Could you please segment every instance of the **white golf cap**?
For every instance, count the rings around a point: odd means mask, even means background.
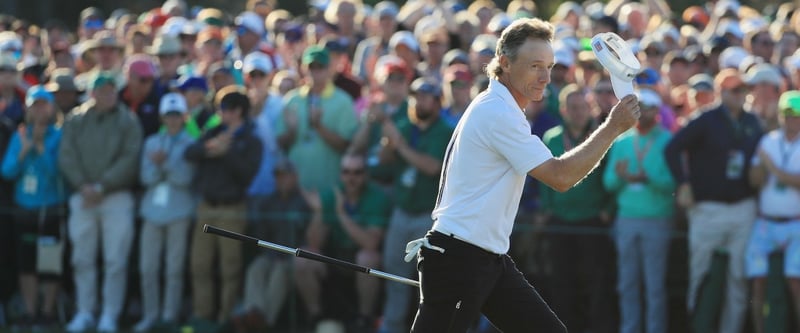
[[[162,96],[160,103],[159,114],[164,115],[171,112],[176,112],[181,114],[186,113],[188,108],[185,99],[183,95],[179,93],[169,93]]]
[[[620,37],[612,32],[596,34],[591,41],[592,49],[598,60],[609,72],[614,92],[618,99],[634,93],[633,84],[633,80],[641,69],[641,65],[636,58],[629,45]]]
[[[273,66],[272,61],[269,56],[261,52],[252,52],[244,58],[243,63],[242,72],[246,74],[256,70],[260,71],[266,74],[270,74],[273,70]]]

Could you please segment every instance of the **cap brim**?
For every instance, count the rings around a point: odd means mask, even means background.
[[[641,65],[633,53],[629,45],[617,35],[612,33],[600,33],[592,38],[592,49],[597,59],[609,72],[613,88],[616,96],[620,99],[628,95],[633,94],[633,80],[641,69]]]
[[[621,99],[626,96],[634,93],[634,89],[633,82],[625,79],[620,78],[614,75],[610,75],[610,78],[614,92],[617,98]]]

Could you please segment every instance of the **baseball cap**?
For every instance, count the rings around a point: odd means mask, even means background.
[[[495,33],[500,33],[512,23],[511,19],[506,13],[502,12],[501,13],[495,14],[489,22],[487,26],[488,30]]]
[[[25,99],[25,103],[26,107],[32,106],[36,101],[43,100],[49,103],[54,103],[54,96],[42,85],[35,85],[30,87],[27,91]]]
[[[496,36],[488,34],[483,34],[476,36],[471,45],[470,48],[472,51],[482,55],[490,56],[494,56],[497,42],[498,40]]]
[[[57,68],[52,72],[49,80],[45,87],[48,91],[52,92],[63,91],[79,91],[75,83],[75,78],[73,70],[68,68]]]
[[[156,76],[156,69],[155,65],[149,56],[140,54],[131,56],[125,66],[125,74],[132,74],[140,78],[152,78]]]
[[[763,83],[767,83],[780,88],[783,84],[782,75],[776,67],[768,63],[761,63],[755,65],[746,72],[743,79],[748,85],[753,85]]]
[[[313,63],[318,63],[327,66],[330,62],[330,56],[328,51],[324,47],[317,45],[311,45],[303,52],[302,59],[302,63],[306,65]]]
[[[643,70],[638,74],[634,80],[638,85],[657,85],[661,79],[661,76],[657,70],[648,67]]]
[[[183,76],[178,80],[177,85],[177,90],[184,92],[190,90],[201,90],[204,92],[208,92],[208,86],[205,78],[201,76]]]
[[[197,13],[196,17],[196,21],[204,23],[208,25],[220,28],[224,26],[225,22],[224,15],[220,9],[214,8],[204,8]]]
[[[423,93],[432,95],[438,97],[442,95],[441,89],[438,83],[430,79],[424,78],[418,78],[412,82],[411,87],[411,91],[416,94]]]
[[[722,70],[715,76],[714,81],[714,85],[720,89],[728,90],[735,89],[745,84],[741,76],[740,72],[736,69],[731,68],[727,68]]]
[[[411,79],[412,73],[405,61],[397,56],[389,54],[379,57],[376,62],[374,77],[379,81],[385,81],[391,74],[398,73],[404,75],[407,81]]]
[[[261,52],[252,52],[245,57],[243,61],[243,65],[242,69],[243,73],[249,73],[255,70],[257,70],[267,74],[271,73],[273,69],[272,61],[269,56]]]
[[[573,66],[575,62],[575,54],[570,48],[565,45],[557,42],[554,46],[554,56],[555,64],[564,66],[569,68]]]
[[[344,53],[348,51],[349,42],[346,38],[343,37],[331,39],[325,42],[324,48],[332,53]]]
[[[643,88],[636,91],[637,98],[638,96],[639,103],[647,107],[660,107],[662,104],[662,99],[657,93],[650,89]]]
[[[163,95],[160,101],[159,114],[163,116],[169,113],[176,112],[182,114],[187,112],[188,107],[185,99],[183,95],[179,93],[168,93]]]
[[[122,49],[125,47],[119,43],[113,31],[104,30],[99,32],[95,34],[93,39],[91,39],[87,49],[91,50],[98,48],[106,47],[111,48]]]
[[[107,73],[102,73],[95,76],[95,77],[91,82],[90,87],[89,85],[90,90],[95,90],[103,86],[107,85],[111,85],[115,87],[117,86],[116,80],[113,76]]]
[[[800,117],[800,91],[796,90],[791,90],[785,92],[780,96],[778,106],[779,110],[785,115],[790,116]]]
[[[257,35],[261,36],[265,33],[265,29],[264,20],[258,14],[249,11],[245,11],[235,18],[234,24],[235,23],[237,27],[244,27],[249,31]]]
[[[162,35],[154,40],[152,46],[148,50],[150,54],[155,55],[168,55],[179,54],[182,50],[181,42],[177,37],[166,35]]]
[[[443,61],[444,65],[448,66],[457,63],[469,64],[469,58],[467,53],[460,49],[452,49],[445,53],[443,57]]]
[[[462,64],[455,64],[451,65],[445,69],[443,77],[444,82],[462,81],[470,83],[473,81],[473,76],[469,69],[468,65]]]
[[[87,7],[80,12],[80,19],[81,21],[85,21],[91,19],[93,19],[102,20],[103,14],[102,12],[99,8],[95,7]]]
[[[627,43],[620,37],[613,33],[602,33],[595,35],[592,39],[592,49],[599,62],[609,71],[613,89],[618,100],[634,92],[633,87],[633,80],[641,69],[641,65]]]
[[[381,1],[375,5],[372,13],[375,18],[388,17],[396,18],[399,12],[399,10],[397,6],[394,2],[390,1]]]
[[[688,83],[691,89],[698,91],[713,91],[713,79],[710,75],[703,73],[699,73],[701,74],[696,74],[689,78]]]
[[[720,68],[729,68],[738,69],[742,62],[749,54],[744,48],[737,46],[730,46],[725,49],[720,53],[719,58],[719,62]]]
[[[213,40],[220,42],[222,42],[224,39],[221,29],[211,26],[200,31],[197,37],[197,43],[202,44],[208,41]]]
[[[389,43],[389,49],[395,49],[399,45],[404,45],[408,47],[415,52],[419,52],[420,48],[418,42],[412,33],[408,31],[397,31],[391,36]]]

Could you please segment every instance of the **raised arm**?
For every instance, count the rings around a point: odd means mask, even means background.
[[[635,124],[639,116],[639,110],[638,99],[633,95],[628,95],[615,105],[606,121],[582,143],[562,156],[553,158],[530,170],[528,174],[557,191],[563,192],[568,190],[588,175],[598,164],[616,138]]]

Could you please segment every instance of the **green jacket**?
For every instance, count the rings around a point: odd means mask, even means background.
[[[613,196],[606,192],[602,182],[603,171],[606,163],[602,160],[599,166],[578,184],[569,190],[563,193],[558,192],[546,186],[542,187],[540,198],[541,208],[544,212],[562,220],[573,222],[597,217],[603,212],[612,214],[614,205]],[[565,146],[576,146],[580,143],[568,137],[566,139],[563,125],[559,125],[545,132],[543,141],[555,157],[562,155],[566,152]],[[587,128],[587,132],[592,130]]]

